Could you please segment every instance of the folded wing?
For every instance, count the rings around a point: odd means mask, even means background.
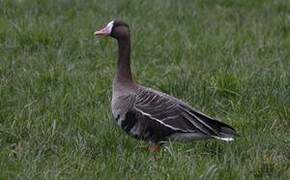
[[[234,129],[230,126],[226,124],[216,120],[197,111],[181,101],[175,98],[160,92],[147,88],[143,87],[139,87],[137,91],[135,103],[134,110],[139,116],[143,116],[147,122],[153,122],[158,124],[158,126],[164,126],[164,130],[166,130],[166,136],[177,134],[185,134],[189,135],[191,134],[198,135],[198,137],[213,137],[219,139],[228,141],[233,140],[233,138],[236,133]]]

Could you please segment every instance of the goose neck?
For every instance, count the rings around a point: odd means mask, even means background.
[[[121,39],[118,39],[118,43],[119,53],[117,69],[116,79],[117,81],[126,82],[131,82],[133,81],[131,72],[130,61],[130,53],[131,49],[130,42],[130,38],[129,36]]]

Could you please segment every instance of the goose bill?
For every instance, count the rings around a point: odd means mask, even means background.
[[[112,21],[105,26],[105,27],[98,31],[95,31],[94,33],[96,36],[103,37],[110,35],[113,27],[113,21]]]

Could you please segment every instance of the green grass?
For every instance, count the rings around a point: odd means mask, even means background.
[[[203,0],[189,1],[183,0],[127,1],[111,0],[107,1],[57,0],[52,1],[32,0],[0,0],[0,179],[114,179],[118,178],[127,179],[235,179],[290,179],[290,7],[290,2],[285,0],[239,0]],[[128,22],[131,27],[133,45],[132,62],[135,78],[142,84],[168,93],[186,101],[194,107],[235,127],[241,136],[233,144],[214,140],[196,141],[188,144],[174,143],[167,144],[161,153],[154,156],[146,151],[146,144],[131,138],[115,126],[110,110],[111,84],[116,69],[117,45],[113,39],[96,39],[92,32],[113,19],[122,19]]]

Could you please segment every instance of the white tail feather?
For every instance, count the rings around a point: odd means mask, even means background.
[[[225,137],[211,136],[214,138],[225,141],[229,142],[230,141],[234,141],[234,138],[232,137]]]

